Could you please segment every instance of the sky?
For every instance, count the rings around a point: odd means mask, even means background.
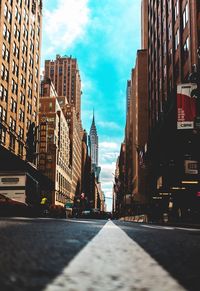
[[[83,94],[81,103],[82,109],[81,114],[83,127],[89,133],[92,120],[93,108],[95,112],[95,119],[99,140],[99,166],[101,166],[101,174],[100,178],[105,196],[108,211],[110,211],[112,206],[112,191],[116,162],[124,137],[126,102],[126,84],[131,75],[131,70],[135,64],[137,50],[141,48],[140,43],[141,31],[140,18],[141,0],[43,0],[43,27],[42,46],[41,67],[44,68],[44,60],[49,59],[55,60],[57,54],[70,56],[77,58],[81,77]]]

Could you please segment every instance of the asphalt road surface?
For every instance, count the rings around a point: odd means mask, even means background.
[[[7,291],[101,291],[119,290],[126,291],[145,291],[149,290],[158,291],[200,290],[200,229],[187,229],[175,227],[166,227],[115,221],[73,219],[73,220],[60,219],[0,218],[0,291]]]

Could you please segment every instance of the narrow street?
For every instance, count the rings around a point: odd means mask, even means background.
[[[164,290],[168,291],[179,290],[199,290],[200,280],[200,229],[188,229],[181,227],[169,227],[116,221],[72,219],[73,220],[40,218],[0,218],[0,234],[1,238],[0,245],[0,285],[2,291],[53,291],[72,290],[77,291],[92,290]]]

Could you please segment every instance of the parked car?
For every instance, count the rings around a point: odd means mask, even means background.
[[[25,203],[14,200],[11,199],[2,194],[0,194],[0,216],[27,216],[29,208],[27,204]]]

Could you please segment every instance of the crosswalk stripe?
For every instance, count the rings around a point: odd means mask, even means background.
[[[59,276],[44,289],[44,291],[114,291],[118,290],[123,291],[141,290],[164,291],[180,291],[185,289],[174,279],[168,273],[134,241],[126,235],[127,234],[112,222],[110,220],[101,230],[82,250],[62,272]]]

